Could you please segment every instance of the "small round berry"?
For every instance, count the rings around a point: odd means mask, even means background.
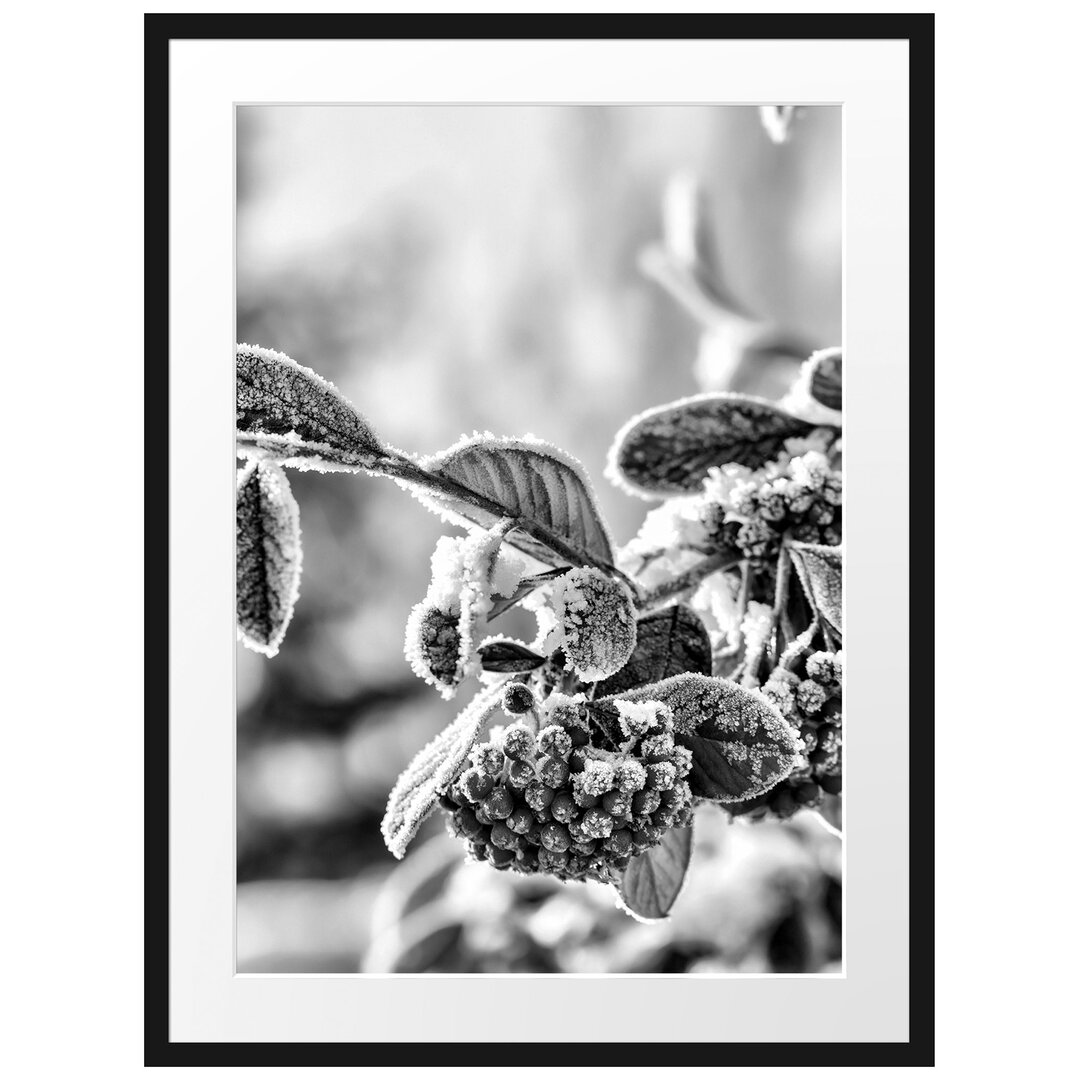
[[[497,777],[502,771],[504,760],[504,756],[502,752],[493,742],[475,745],[470,752],[470,757],[476,767],[493,777]]]
[[[613,830],[613,820],[611,815],[599,808],[593,808],[585,812],[582,821],[582,828],[587,835],[598,839],[610,836]]]
[[[661,830],[650,824],[644,824],[640,827],[632,831],[632,839],[635,845],[640,845],[647,847],[654,845],[658,842],[661,836]]]
[[[658,791],[668,790],[673,787],[677,779],[675,767],[669,762],[665,761],[648,765],[647,770],[649,787]]]
[[[525,801],[536,813],[545,810],[551,805],[556,793],[555,789],[538,780],[534,780],[526,788],[524,794]]]
[[[488,849],[487,854],[488,861],[497,869],[505,869],[511,866],[515,862],[516,856],[514,851],[506,849],[502,849],[496,846]]]
[[[539,731],[536,742],[538,752],[544,755],[564,759],[568,757],[573,747],[572,737],[565,728],[550,724]]]
[[[481,802],[494,789],[494,781],[491,775],[479,767],[474,767],[467,770],[462,776],[460,782],[461,789],[466,799],[473,803]]]
[[[770,809],[779,817],[784,818],[789,817],[799,808],[790,789],[785,785],[779,785],[769,802]]]
[[[531,730],[523,724],[515,724],[508,728],[504,734],[503,741],[503,751],[506,757],[515,761],[521,761],[531,757],[535,747],[535,739]],[[509,684],[514,687],[522,684]]]
[[[628,793],[617,790],[608,792],[603,796],[602,803],[603,809],[614,817],[622,817],[631,813],[632,798]]]
[[[482,835],[485,830],[483,825],[479,821],[474,811],[469,808],[464,808],[454,815],[459,819],[462,832],[468,839],[475,839]]]
[[[804,714],[809,716],[818,712],[825,703],[827,696],[825,689],[814,680],[808,679],[800,683],[796,693],[796,699],[798,707]]]
[[[806,781],[795,786],[793,790],[794,796],[797,802],[802,805],[809,805],[817,801],[820,795],[820,789],[818,784],[812,781]]]
[[[502,821],[498,821],[491,827],[491,842],[495,847],[507,850],[516,850],[519,843],[518,837],[513,830],[510,829],[506,823]]]
[[[630,830],[624,828],[613,832],[606,840],[604,844],[605,849],[613,853],[617,856],[624,856],[630,853],[632,845],[632,835]]]
[[[816,749],[818,740],[815,726],[808,724],[804,724],[800,729],[800,737],[806,754]]]
[[[532,765],[526,761],[516,760],[511,762],[508,771],[508,782],[511,786],[520,790],[528,787],[535,779],[535,771]]]
[[[578,854],[583,855],[590,855],[596,852],[599,845],[596,839],[586,837],[581,840],[575,840],[573,846],[573,851]]]
[[[652,814],[660,805],[661,797],[659,791],[653,789],[637,792],[632,799],[632,813],[636,817]]]
[[[842,774],[827,774],[821,776],[818,780],[820,787],[827,793],[834,796],[841,794],[842,788]]]
[[[570,768],[566,762],[557,758],[548,756],[540,759],[537,768],[538,774],[545,784],[558,789],[565,784],[570,774]]]
[[[485,798],[481,806],[485,813],[494,821],[504,820],[509,816],[514,807],[514,799],[509,790],[504,785],[499,785]]]
[[[660,828],[666,829],[672,825],[676,816],[676,810],[672,807],[666,807],[662,805],[651,815],[651,820],[652,824]]]
[[[643,765],[635,760],[627,758],[616,763],[614,767],[614,778],[617,788],[621,791],[632,794],[644,788],[647,781],[647,774]]]
[[[566,850],[554,851],[542,847],[538,852],[538,862],[541,869],[547,872],[553,872],[563,869],[567,864],[569,857]]]
[[[515,834],[526,835],[533,827],[535,820],[534,814],[527,807],[518,804],[506,820],[506,824]]]
[[[819,745],[817,748],[809,753],[808,758],[811,765],[818,766],[826,765],[830,760],[832,756],[831,752],[827,749]]]
[[[513,716],[526,713],[535,707],[536,703],[535,695],[528,684],[520,682],[509,682],[504,689],[502,696],[502,704],[505,711]],[[508,756],[512,756],[504,746],[504,751]]]
[[[639,748],[640,755],[647,764],[655,763],[670,759],[675,749],[674,737],[669,731],[660,734],[651,736],[643,740]]]
[[[568,764],[570,773],[575,775],[584,771],[588,760],[590,760],[586,751],[582,748],[575,748],[571,753],[568,759]]]
[[[550,807],[551,814],[557,822],[567,823],[575,819],[579,815],[579,810],[572,796],[566,791],[560,791],[554,798]]]
[[[580,787],[575,785],[573,792],[573,797],[576,804],[583,809],[589,809],[599,804],[601,800],[599,795],[583,791]]]
[[[553,852],[566,852],[571,845],[571,837],[565,825],[553,822],[544,826],[541,831],[541,842],[544,848]]]

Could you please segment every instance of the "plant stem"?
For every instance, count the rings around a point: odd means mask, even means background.
[[[685,572],[645,593],[639,606],[642,614],[664,606],[668,600],[698,586],[706,578],[714,573],[734,569],[739,563],[742,557],[731,549],[724,549],[702,560]]]

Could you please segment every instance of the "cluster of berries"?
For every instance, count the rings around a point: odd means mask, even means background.
[[[544,724],[535,735],[533,723],[521,722],[491,732],[490,740],[472,747],[470,763],[443,798],[451,834],[463,839],[471,856],[501,869],[552,874],[561,880],[593,880],[616,884],[632,857],[656,845],[669,827],[688,825],[692,810],[687,776],[691,765],[690,752],[674,743],[670,710],[656,703],[642,721],[643,709],[638,705],[623,732],[627,737],[611,750],[602,744],[613,745],[598,727],[591,725],[584,706],[556,693],[543,705]],[[508,684],[503,705],[510,713],[540,714],[531,689],[524,683]]]
[[[842,787],[842,691],[843,652],[815,652],[806,659],[802,678],[794,671],[777,668],[762,689],[792,725],[798,727],[804,748],[802,762],[785,780],[757,798],[726,807],[732,814],[758,820],[770,817],[786,820],[800,809],[818,807],[824,795],[840,795]]]
[[[765,470],[741,481],[733,487],[726,502],[714,504],[706,516],[706,526],[715,541],[738,548],[747,558],[758,564],[775,562],[784,533],[797,541],[834,546],[840,544],[842,537],[842,482],[840,473],[831,469],[825,456],[817,451],[790,459],[786,465]]]

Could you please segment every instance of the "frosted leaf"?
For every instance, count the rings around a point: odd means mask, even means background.
[[[842,425],[842,350],[837,347],[816,351],[802,365],[797,378],[781,402],[782,407],[809,422],[820,424]]]
[[[597,686],[596,693],[601,696],[612,695],[631,688],[659,681],[684,672],[711,674],[712,655],[710,637],[700,618],[686,605],[678,604],[638,619],[636,644],[630,657],[620,670]]]
[[[482,690],[451,723],[420,751],[401,775],[390,794],[381,829],[388,851],[400,859],[421,825],[435,808],[438,799],[451,785],[466,761],[470,751],[477,742],[488,718],[498,706],[502,687],[492,687]]]
[[[550,567],[564,561],[575,565],[610,564],[613,558],[611,538],[596,504],[594,492],[581,463],[557,448],[530,435],[515,439],[478,433],[421,462],[423,468],[470,491],[491,509],[406,481],[401,481],[424,505],[445,516],[486,526],[502,517],[514,518],[514,528],[506,541]]]
[[[760,795],[787,777],[797,764],[800,746],[797,732],[789,726],[774,705],[760,692],[746,689],[724,679],[688,673],[622,694],[629,701],[661,701],[672,710],[677,742],[693,752],[693,764],[688,778],[693,795],[726,803]]]
[[[561,567],[538,574],[521,578],[512,592],[504,592],[505,585],[500,583],[497,565],[492,584],[493,591],[491,608],[488,614],[489,621],[524,600],[540,588],[561,576],[567,571],[568,567]]]
[[[584,681],[591,682],[611,676],[627,662],[635,647],[637,630],[633,598],[625,584],[592,568],[577,568],[557,579],[552,589],[552,606],[557,624],[558,641],[547,641],[545,648],[552,649],[561,645],[569,665]]]
[[[652,922],[665,918],[669,913],[682,888],[693,851],[693,822],[685,827],[668,829],[657,845],[631,859],[618,890],[621,907],[640,922]]]
[[[238,637],[246,647],[271,657],[276,654],[289,624],[298,595],[301,565],[299,510],[284,473],[273,461],[251,462],[237,477],[237,571],[236,586]]]
[[[798,107],[791,105],[765,105],[759,107],[762,124],[770,140],[775,144],[785,144],[790,137],[791,127],[798,114]]]
[[[699,492],[711,468],[735,463],[755,470],[776,457],[788,438],[810,435],[814,426],[765,400],[733,393],[710,393],[687,398],[645,411],[629,421],[617,434],[609,452],[605,475],[625,491],[648,499]]]
[[[479,646],[478,653],[482,669],[487,672],[504,673],[523,673],[535,670],[545,664],[545,657],[538,655],[521,642],[511,639],[489,639]]]
[[[792,541],[789,545],[790,553],[804,591],[818,615],[834,630],[842,636],[842,597],[843,559],[841,547],[812,544]]]
[[[343,466],[364,466],[383,454],[383,448],[367,422],[333,385],[310,369],[300,365],[284,354],[258,346],[239,343],[236,347],[236,421],[238,442],[249,447],[253,446],[294,464],[326,462]]]
[[[490,583],[493,564],[507,526],[502,521],[489,531],[473,533],[465,537],[440,537],[431,558],[431,580],[425,598],[413,608],[407,621],[405,636],[405,655],[418,676],[436,687],[445,698],[452,698],[458,686],[476,666],[473,655],[477,638],[483,630],[490,605]]]

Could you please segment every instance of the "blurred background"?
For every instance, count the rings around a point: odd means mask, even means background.
[[[606,451],[615,432],[634,412],[705,389],[734,389],[779,398],[809,351],[841,342],[841,132],[839,107],[802,108],[782,145],[769,138],[756,107],[255,106],[237,109],[237,340],[275,348],[332,380],[392,446],[430,454],[474,430],[539,435],[583,461],[618,544],[632,539],[650,505],[618,492],[601,477]],[[237,647],[237,967],[240,972],[805,972],[838,970],[840,955],[840,845],[810,820],[783,825],[729,825],[720,811],[699,812],[696,856],[672,918],[662,925],[640,925],[614,908],[609,890],[468,866],[438,819],[430,820],[402,864],[387,854],[378,828],[389,790],[402,767],[457,711],[414,677],[401,651],[406,615],[427,589],[430,553],[443,525],[394,484],[372,478],[290,472],[300,511],[305,556],[300,599],[280,654],[271,660]],[[713,289],[705,299],[680,285],[680,192],[691,177],[699,182],[708,215],[702,228]],[[525,623],[506,631],[533,636]]]

